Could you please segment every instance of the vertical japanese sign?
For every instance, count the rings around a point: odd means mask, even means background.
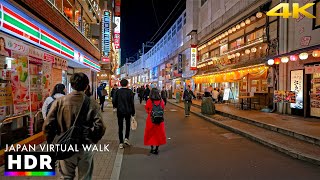
[[[293,70],[295,71],[291,71],[291,91],[294,91],[296,95],[296,103],[291,103],[290,106],[292,108],[299,109],[303,109],[303,79],[304,71],[302,70]]]
[[[178,57],[178,74],[182,74],[182,56],[183,58],[182,54],[179,54]]]
[[[190,70],[196,70],[197,68],[197,50],[196,45],[191,45],[191,53],[190,62],[191,60],[190,65]]]
[[[120,24],[121,20],[120,17],[115,17],[115,22],[116,26],[114,30],[114,40],[115,48],[118,49],[120,48]]]
[[[115,16],[120,16],[121,14],[121,7],[120,9],[121,5],[121,0],[115,0]]]
[[[103,54],[104,56],[108,56],[110,51],[110,33],[111,35],[110,30],[110,13],[109,11],[105,11],[103,12],[102,25],[102,48]]]

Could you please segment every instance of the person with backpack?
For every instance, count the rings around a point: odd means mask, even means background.
[[[47,97],[43,104],[42,109],[42,114],[44,119],[46,119],[46,117],[51,107],[53,102],[58,98],[63,97],[65,94],[65,85],[60,83],[58,84],[56,84],[51,95],[52,96]]]
[[[145,106],[146,113],[148,114],[146,121],[146,124],[144,134],[144,145],[152,147],[151,148],[150,153],[153,154],[157,155],[159,152],[159,146],[165,144],[166,144],[166,137],[164,119],[164,106],[165,108],[164,102],[161,98],[160,91],[156,88],[152,88],[151,92],[150,93],[150,97]]]
[[[119,148],[122,149],[124,148],[124,144],[128,146],[130,146],[129,140],[130,130],[131,121],[131,117],[135,115],[134,99],[133,92],[128,87],[128,80],[124,79],[123,78],[120,82],[121,88],[115,92],[114,99],[113,97],[112,102],[115,108],[117,108],[117,109],[118,126],[119,130],[118,132],[120,144],[119,142]],[[125,139],[123,139],[123,122],[125,119],[126,126],[125,135]]]
[[[188,117],[190,116],[190,109],[192,102],[192,98],[196,98],[192,91],[191,92],[191,88],[190,85],[188,85],[186,90],[184,91],[183,96],[185,108],[185,116]]]
[[[74,91],[69,94],[58,99],[53,104],[44,123],[43,129],[48,144],[52,144],[56,146],[59,144],[62,146],[67,144],[69,142],[73,142],[69,145],[78,145],[79,152],[59,150],[61,151],[55,151],[58,162],[58,167],[59,171],[62,176],[62,179],[74,179],[76,174],[75,172],[78,168],[78,179],[85,179],[87,180],[92,179],[94,160],[94,152],[90,151],[84,151],[81,145],[89,145],[96,144],[104,135],[106,127],[103,121],[101,112],[98,103],[92,98],[87,97],[84,92],[89,84],[89,78],[83,73],[74,73],[70,79],[71,86]]]

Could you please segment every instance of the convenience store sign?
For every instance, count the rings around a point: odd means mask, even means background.
[[[1,26],[0,29],[1,29],[15,36],[23,39],[31,43],[41,47],[59,55],[61,55],[71,60],[75,60],[74,53],[75,55],[75,50],[71,47],[64,43],[53,35],[42,29],[41,29],[31,22],[11,10],[2,4],[0,4],[1,8],[0,13]],[[95,69],[96,71],[100,71],[100,67]]]

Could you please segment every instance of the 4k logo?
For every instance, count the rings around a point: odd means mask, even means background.
[[[290,12],[289,3],[281,3],[279,4],[270,10],[265,14],[268,16],[279,16],[284,18],[288,18],[291,16],[294,18],[299,18],[299,13],[309,18],[316,18],[314,15],[306,11],[309,7],[311,7],[316,3],[308,3],[303,6],[301,6],[300,8],[299,3],[292,3],[292,13]],[[276,12],[281,9],[282,9],[282,12]]]

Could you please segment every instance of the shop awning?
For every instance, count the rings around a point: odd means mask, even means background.
[[[246,76],[248,76],[248,78],[255,79],[261,79],[259,78],[265,79],[267,78],[268,68],[267,66],[257,66],[253,67],[250,67],[233,70],[226,72],[219,72],[212,74],[206,75],[202,75],[196,76],[193,78],[195,82],[195,83],[199,84],[204,83],[213,83],[230,82],[234,82],[239,80]]]

